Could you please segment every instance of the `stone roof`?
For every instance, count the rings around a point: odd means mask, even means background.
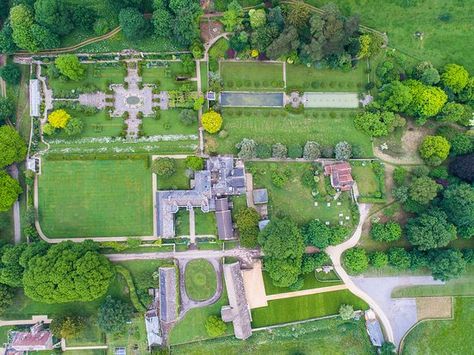
[[[223,306],[221,310],[221,316],[223,320],[228,322],[231,321],[233,322],[235,337],[239,339],[246,339],[252,335],[250,310],[246,298],[242,274],[239,261],[231,264],[224,264],[223,268],[224,270],[224,276],[229,302],[229,306]]]
[[[329,175],[331,179],[331,184],[334,188],[339,189],[343,191],[349,191],[352,187],[354,183],[351,173],[351,167],[349,163],[345,162],[339,162],[332,164],[326,165],[324,168],[325,175]]]
[[[234,230],[232,220],[231,212],[229,209],[228,197],[223,198],[219,198],[215,200],[216,213],[216,219],[218,234],[219,239],[224,240],[233,239],[234,235]]]
[[[145,315],[145,326],[146,326],[148,346],[152,347],[153,346],[160,345],[163,343],[163,339],[161,335],[161,330],[159,320],[158,312],[154,309],[149,311]]]
[[[366,322],[366,326],[369,337],[373,345],[379,347],[384,343],[384,338],[382,330],[379,322],[375,316],[375,314],[372,310],[368,310],[365,314]]]
[[[10,332],[11,340],[9,347],[14,350],[19,351],[49,350],[53,348],[52,335],[49,330],[44,330],[41,328],[41,324],[36,324],[38,325],[33,326],[30,331],[14,331]]]
[[[254,189],[252,195],[253,193],[253,199],[255,204],[261,204],[268,203],[268,194],[267,189]]]
[[[160,319],[165,322],[174,322],[177,318],[177,305],[176,300],[177,296],[176,287],[177,289],[176,271],[174,267],[159,267],[159,290],[160,302],[159,306],[160,312]]]

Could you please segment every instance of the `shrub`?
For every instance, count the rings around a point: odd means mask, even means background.
[[[274,186],[278,187],[280,188],[284,186],[288,180],[288,177],[282,172],[278,170],[276,170],[272,172],[271,176],[271,180]]]
[[[239,232],[241,246],[248,248],[253,248],[257,246],[257,240],[259,232],[258,223],[260,217],[256,210],[252,208],[243,208],[238,211],[235,217],[236,224]]]
[[[303,154],[303,158],[307,160],[315,160],[319,158],[320,158],[321,154],[320,145],[317,143],[313,141],[307,141],[304,147]]]
[[[408,269],[410,267],[411,261],[410,254],[403,248],[396,247],[394,248],[389,249],[388,254],[388,258],[389,264],[397,269],[402,270]]]
[[[180,112],[180,120],[184,125],[189,126],[193,125],[196,121],[197,123],[197,117],[196,113],[192,110],[188,109],[185,109]]]
[[[337,143],[335,147],[335,156],[336,160],[347,160],[351,158],[352,154],[352,147],[349,143],[345,141],[340,141],[342,142]]]
[[[237,147],[235,148],[239,149],[238,157],[241,159],[252,159],[256,158],[257,144],[253,139],[249,139],[245,138],[235,146]]]
[[[257,144],[256,152],[256,156],[261,159],[267,159],[271,157],[272,155],[272,150],[271,146],[267,144],[263,144],[259,143],[260,144]]]
[[[204,129],[209,133],[214,133],[218,132],[221,128],[223,122],[222,117],[219,113],[216,112],[211,110],[203,115],[202,118],[202,124]]]
[[[204,166],[204,161],[202,158],[194,156],[188,156],[185,161],[185,163],[186,167],[193,170],[194,171],[198,171],[203,170]]]
[[[377,251],[373,253],[372,253],[369,258],[370,260],[370,264],[376,268],[380,268],[385,267],[388,263],[388,256],[382,251]]]
[[[273,158],[282,159],[287,158],[288,151],[287,147],[283,144],[279,143],[277,143],[272,146],[272,156]]]
[[[368,258],[365,250],[361,248],[352,248],[347,251],[344,255],[344,265],[348,268],[350,272],[355,273],[361,273],[367,270],[368,264]]]
[[[159,158],[155,160],[154,160],[152,164],[152,171],[159,176],[168,177],[172,176],[176,171],[176,163],[174,159],[168,158]]]
[[[401,226],[397,222],[390,221],[384,224],[382,223],[376,223],[372,224],[372,227],[370,233],[371,237],[376,241],[389,242],[395,241],[401,238],[402,232]]]
[[[396,167],[393,172],[393,177],[394,183],[398,186],[400,186],[404,184],[406,179],[407,174],[407,170],[405,168],[401,167]]]
[[[354,318],[355,316],[355,312],[352,305],[341,304],[339,311],[339,314],[342,320],[349,320]]]
[[[303,148],[298,144],[293,144],[289,146],[288,152],[288,156],[293,159],[301,158],[303,154]]]

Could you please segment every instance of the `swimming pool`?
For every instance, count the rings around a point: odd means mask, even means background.
[[[226,107],[284,107],[284,93],[256,92],[222,92],[220,95],[220,102],[221,106]]]

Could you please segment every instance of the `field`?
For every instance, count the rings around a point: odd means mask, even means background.
[[[474,346],[474,339],[472,336],[472,325],[474,321],[474,298],[470,297],[458,297],[454,299],[454,320],[441,320],[425,321],[417,325],[407,336],[404,343],[403,354],[450,354],[466,354],[471,353]]]
[[[187,72],[185,75],[182,62],[177,61],[175,62],[168,62],[167,61],[165,65],[160,65],[164,63],[159,61],[160,66],[151,66],[147,68],[145,63],[142,68],[142,75],[143,83],[158,84],[158,89],[163,90],[177,90],[182,86],[183,82],[178,82],[174,79],[179,75],[182,76],[193,77],[195,76],[195,72],[188,74]],[[191,82],[194,87],[196,82]]]
[[[340,281],[322,282],[317,280],[314,273],[310,273],[303,276],[304,280],[304,285],[301,290],[325,287],[337,285],[343,283]],[[288,288],[274,286],[270,277],[267,272],[263,271],[263,276],[265,287],[265,291],[267,295],[271,295],[280,293],[293,292]]]
[[[205,321],[210,315],[220,316],[221,306],[228,305],[228,301],[225,287],[224,286],[222,295],[218,302],[210,306],[192,309],[188,311],[183,319],[178,322],[172,330],[170,336],[170,344],[173,345],[209,339],[208,335],[205,328]],[[226,335],[233,334],[233,327],[231,323],[227,325]]]
[[[129,236],[152,235],[152,194],[151,173],[145,160],[119,160],[57,161],[42,160],[42,173],[39,177],[39,218],[44,233],[48,236],[54,238],[64,237],[123,236]]]
[[[206,259],[197,259],[191,261],[186,265],[185,274],[185,285],[187,294],[191,299],[199,301],[208,299],[214,295],[217,285],[216,273],[212,265]]]
[[[313,197],[311,189],[302,184],[301,178],[305,170],[310,168],[310,163],[269,163],[251,162],[246,164],[248,169],[254,173],[254,188],[267,188],[269,196],[269,211],[270,217],[275,216],[289,216],[296,222],[300,224],[306,223],[313,219],[319,218],[322,221],[329,221],[332,225],[339,224],[339,213],[343,213],[344,216],[351,216],[350,207],[351,203],[348,196],[344,194],[338,200],[342,203],[338,207],[336,201],[332,201],[328,207],[326,202],[319,201],[318,206],[314,206],[316,201]],[[271,179],[272,171],[279,171],[290,174],[287,184],[281,188],[277,187],[273,184]],[[351,225],[351,218],[346,224]]]
[[[447,63],[454,62],[464,65],[472,73],[474,69],[474,62],[470,54],[474,52],[474,44],[470,36],[473,30],[473,24],[469,15],[474,12],[474,2],[466,0],[448,0],[413,1],[397,0],[389,1],[367,0],[306,0],[307,3],[319,6],[331,2],[338,4],[345,14],[351,13],[360,15],[361,24],[373,27],[382,32],[387,32],[389,39],[389,46],[411,57],[416,61],[428,60],[438,67]],[[423,39],[418,39],[415,35],[416,31],[423,33]],[[413,18],[417,21],[407,21],[407,12]]]
[[[287,88],[297,88],[306,91],[339,92],[362,92],[364,89],[367,82],[367,74],[365,74],[366,65],[363,62],[358,64],[356,68],[348,72],[345,72],[341,70],[321,69],[309,68],[304,65],[286,65],[287,83]]]
[[[170,190],[185,189],[189,189],[189,178],[186,174],[186,168],[184,159],[175,159],[176,167],[176,172],[172,176],[168,177],[161,176],[157,176],[157,190]]]
[[[239,91],[243,90],[256,91],[281,91],[284,89],[283,72],[283,65],[279,63],[239,62],[227,62],[225,61],[220,63],[220,70],[221,76],[224,82],[224,89],[233,91],[234,90]]]
[[[197,112],[196,115],[196,123],[189,126],[183,124],[180,119],[180,114],[181,110],[175,109],[170,110],[166,110],[160,111],[160,117],[158,120],[153,118],[145,117],[142,119],[143,125],[144,136],[167,135],[197,135],[198,131],[197,122]]]
[[[254,332],[251,338],[243,341],[230,337],[216,339],[179,346],[172,346],[172,354],[194,355],[207,354],[212,355],[269,354],[284,355],[291,354],[332,354],[336,355],[351,354],[375,354],[375,350],[371,345],[365,329],[365,324],[363,320],[356,322],[346,322],[336,318],[314,321],[303,324],[293,325],[265,331]]]
[[[267,307],[252,309],[252,327],[262,327],[279,324],[338,314],[341,304],[349,304],[354,306],[354,309],[360,309],[364,310],[368,308],[367,304],[348,290],[336,291],[316,294],[269,301]]]
[[[245,138],[252,138],[258,143],[272,144],[276,143],[304,145],[308,141],[315,141],[324,146],[334,146],[339,142],[345,140],[359,148],[363,157],[373,157],[372,146],[370,140],[363,132],[356,130],[353,124],[353,117],[356,111],[346,110],[305,110],[304,114],[292,114],[283,109],[231,108],[224,108],[223,113],[223,130],[227,131],[228,136],[224,138],[217,136],[207,136],[208,140],[216,140],[218,153],[238,153],[235,145]]]

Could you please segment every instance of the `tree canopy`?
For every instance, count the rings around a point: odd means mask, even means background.
[[[214,133],[218,132],[221,128],[223,121],[222,116],[217,112],[211,110],[211,111],[208,112],[202,115],[202,124],[204,129],[209,133]]]
[[[368,267],[368,258],[365,249],[357,247],[346,251],[343,257],[344,265],[348,268],[350,272],[358,274],[364,272]]]
[[[448,281],[452,279],[457,278],[464,273],[466,266],[466,262],[461,251],[454,249],[447,249],[441,250],[435,252],[431,260],[430,266],[434,280],[435,279],[443,281]]]
[[[53,32],[57,33],[59,35],[66,35],[75,27],[71,20],[72,14],[66,3],[60,0],[36,0],[34,5],[35,13],[35,18],[38,23],[44,26]]]
[[[132,309],[130,305],[126,303],[119,299],[114,298],[109,295],[100,306],[98,314],[98,324],[101,329],[106,333],[111,334],[117,334],[121,332],[125,329],[126,324],[130,319],[132,315]]]
[[[15,289],[6,285],[0,283],[0,315],[4,313],[11,305],[12,307],[14,297],[15,295]]]
[[[253,248],[257,246],[257,240],[259,232],[258,224],[260,217],[257,211],[253,208],[241,208],[236,214],[235,219],[236,223],[239,233],[241,246],[248,248]]]
[[[409,219],[409,220],[406,226],[406,232],[407,238],[411,244],[415,246],[420,250],[427,250],[447,246],[452,240],[456,239],[456,229],[454,225],[448,222],[448,216],[442,210],[433,209],[428,212],[422,214],[417,217]]]
[[[18,84],[20,81],[21,76],[21,72],[17,64],[11,63],[9,63],[0,68],[0,77],[8,84]],[[0,115],[1,113],[1,107],[0,109]]]
[[[115,274],[114,268],[107,258],[97,252],[96,247],[88,243],[62,242],[51,247],[45,255],[37,255],[31,259],[24,274],[23,279],[25,294],[34,300],[47,303],[61,303],[79,301],[85,302],[97,299],[105,295]]]
[[[6,120],[11,119],[15,111],[14,103],[13,102],[10,98],[6,97],[0,97],[0,123],[4,123]]]
[[[27,151],[27,147],[25,142],[20,136],[18,132],[13,128],[9,126],[5,125],[0,127],[0,150],[3,154],[0,154],[0,168],[10,165],[16,162],[20,162],[24,160],[26,156]]]
[[[456,157],[451,161],[449,165],[449,169],[450,173],[456,176],[465,181],[470,183],[474,182],[474,153]]]
[[[390,221],[386,223],[373,223],[370,232],[371,237],[375,240],[380,241],[388,242],[395,241],[401,238],[402,232],[401,226],[397,222]]]
[[[143,16],[136,8],[125,8],[120,11],[119,16],[119,22],[125,37],[129,40],[136,40],[144,37],[147,31],[148,25]]]
[[[63,54],[58,56],[55,60],[55,64],[60,73],[66,77],[74,81],[78,81],[84,78],[85,74],[85,69],[84,65],[80,63],[79,59],[76,55],[72,54]]]
[[[463,183],[462,184],[449,186],[443,193],[443,198],[441,202],[441,206],[447,215],[450,222],[457,226],[458,233],[461,237],[468,238],[474,236],[474,188],[473,186]]]
[[[357,129],[361,130],[367,134],[373,137],[378,137],[385,136],[392,132],[397,127],[405,125],[405,120],[401,117],[391,112],[385,111],[387,112],[363,112],[356,115],[354,119],[354,124]]]
[[[443,72],[441,76],[441,80],[444,85],[455,93],[460,93],[464,88],[467,84],[469,79],[469,73],[463,66],[455,64],[447,64],[444,68]]]
[[[438,192],[442,188],[435,181],[430,178],[426,176],[421,176],[423,177],[415,178],[409,188],[409,197],[414,201],[421,204],[427,204],[431,201],[436,197]]]
[[[434,166],[440,165],[444,160],[448,157],[450,149],[450,145],[448,141],[444,137],[440,136],[425,136],[419,148],[420,156],[425,160],[427,164]]]

